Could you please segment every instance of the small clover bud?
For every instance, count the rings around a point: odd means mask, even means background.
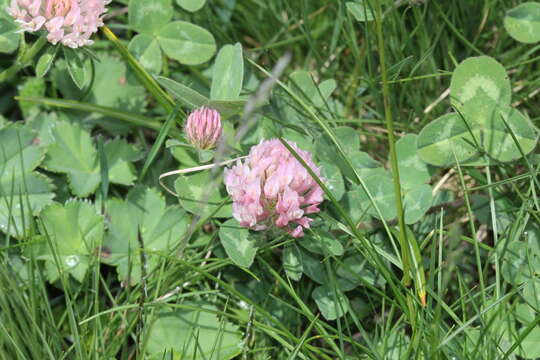
[[[199,149],[206,150],[214,147],[221,136],[222,132],[221,117],[218,111],[204,107],[194,110],[189,116],[186,122],[185,129],[186,137],[190,143]]]

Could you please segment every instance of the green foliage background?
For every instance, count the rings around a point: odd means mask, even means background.
[[[19,34],[8,14],[0,14],[0,299],[0,358],[11,359],[297,359],[540,359],[540,265],[538,119],[540,4],[512,1],[346,0],[115,0],[109,6],[105,24],[92,47],[74,50],[48,44],[40,34]],[[212,168],[212,164],[246,155],[252,146],[268,138],[288,139],[312,154],[321,171],[326,200],[303,239],[294,239],[274,229],[258,233],[238,226],[222,181],[222,167]],[[195,149],[182,134],[187,113],[201,105],[219,110],[223,117],[223,143],[210,152]],[[207,165],[208,169],[160,179],[165,172]]]

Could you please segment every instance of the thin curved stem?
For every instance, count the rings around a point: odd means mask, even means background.
[[[175,170],[164,173],[159,176],[159,183],[167,192],[176,197],[178,197],[178,194],[171,190],[163,183],[163,179],[167,177],[195,172],[212,169],[216,167],[223,166],[227,165],[236,161],[241,160],[248,156],[243,156],[237,158],[224,161],[216,164],[212,164],[194,167],[185,169]]]

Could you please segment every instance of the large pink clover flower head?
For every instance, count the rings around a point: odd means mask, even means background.
[[[224,180],[228,193],[232,196],[233,204],[233,216],[239,221],[240,225],[254,230],[263,230],[274,227],[283,229],[296,238],[304,236],[304,229],[309,227],[312,220],[306,215],[319,212],[319,205],[323,200],[323,190],[317,183],[306,169],[283,144],[279,139],[265,140],[253,147],[243,163],[239,159],[234,167],[225,170]],[[313,163],[311,154],[298,148],[294,142],[287,142],[305,162],[316,175],[320,178],[320,169]]]
[[[48,32],[47,39],[53,44],[61,43],[71,48],[75,48],[92,44],[94,42],[90,38],[103,24],[103,15],[106,11],[105,6],[112,0],[11,0],[11,5],[7,11],[20,25],[21,31],[34,32],[44,29]]]

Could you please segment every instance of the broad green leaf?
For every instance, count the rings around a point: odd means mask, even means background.
[[[144,87],[140,85],[136,78],[129,74],[129,70],[124,62],[115,57],[106,55],[102,55],[99,62],[95,63],[95,75],[94,84],[91,91],[92,100],[90,101],[98,105],[120,109],[124,111],[138,113],[144,108],[146,93]],[[133,128],[110,117],[96,116],[98,124],[114,134],[123,133]]]
[[[53,112],[42,112],[26,120],[26,129],[32,129],[36,134],[36,138],[32,141],[37,145],[46,149],[53,140],[51,130],[57,122],[61,121],[61,114]]]
[[[37,135],[35,132],[26,127],[23,127],[17,124],[10,124],[0,129],[0,179],[9,181],[14,174],[16,178],[22,173],[28,173],[37,167],[43,159],[45,150],[38,146]]]
[[[139,113],[144,109],[146,96],[145,88],[141,85],[134,76],[130,75],[125,63],[117,58],[104,53],[100,53],[100,62],[95,62],[94,83],[89,93],[85,99],[86,102],[108,107],[119,109],[126,112]],[[84,95],[82,91],[75,86],[67,73],[65,61],[59,59],[51,71],[51,78],[64,97],[68,99],[79,100]],[[128,125],[113,118],[97,114],[93,114],[83,119],[85,127],[93,126],[96,122],[102,127],[115,135],[128,133],[132,128],[132,125]]]
[[[312,280],[319,284],[323,284],[327,283],[327,276],[324,265],[321,260],[317,256],[313,255],[301,247],[297,247],[298,251],[298,257],[300,258],[303,272],[305,274]]]
[[[203,164],[208,163],[214,159],[215,154],[215,150],[204,150],[196,149],[197,158],[198,158],[200,164]]]
[[[56,57],[58,50],[58,46],[50,46],[46,48],[46,49],[40,57],[36,65],[36,76],[40,78],[44,77],[49,71]]]
[[[452,103],[455,107],[461,109],[464,104],[473,99],[480,93],[484,93],[495,104],[506,105],[510,105],[512,91],[510,82],[506,71],[502,65],[492,58],[484,56],[472,57],[465,60],[457,66],[453,73],[450,88]]]
[[[96,149],[88,132],[80,128],[79,124],[72,124],[65,122],[59,122],[50,130],[54,141],[49,145],[44,167],[50,171],[67,174],[71,190],[76,195],[80,197],[86,197],[95,191],[101,180],[100,168]],[[109,178],[111,182],[123,185],[132,185],[136,178],[135,171],[131,163],[141,158],[140,151],[134,146],[127,143],[123,140],[117,139],[109,142],[104,146],[109,169]]]
[[[217,55],[213,69],[212,84],[210,94],[210,99],[215,100],[237,100],[241,92],[244,78],[244,66],[242,48],[241,44],[239,43],[233,45],[224,45]]]
[[[66,271],[79,281],[83,280],[89,265],[95,258],[96,248],[101,244],[104,233],[104,225],[103,218],[97,212],[96,208],[91,203],[80,201],[69,201],[65,205],[55,204],[49,206],[43,210],[40,217],[43,237],[49,237],[52,249],[49,245],[49,241],[44,239],[32,248],[38,259],[45,260],[49,281],[54,282],[59,278],[59,270]],[[60,261],[60,270],[55,261],[55,254]]]
[[[227,117],[237,114],[244,108],[246,101],[242,100],[230,101],[212,100],[192,89],[174,80],[163,77],[157,77],[157,82],[170,92],[172,96],[180,101],[191,109],[194,109],[202,106],[206,106],[219,111],[222,116]]]
[[[194,167],[211,162],[214,158],[215,154],[215,150],[201,150],[196,148],[190,144],[184,144],[180,146],[173,146],[171,149],[171,153],[175,159],[185,167]]]
[[[448,114],[427,125],[421,132],[418,139],[418,151],[421,158],[427,162],[435,165],[444,166],[455,163],[454,154],[459,162],[464,165],[474,165],[479,158],[480,152],[472,144],[477,144],[479,148],[496,160],[506,162],[521,158],[520,146],[524,154],[530,153],[536,146],[538,134],[530,120],[518,111],[508,106],[498,106],[483,91],[463,105],[463,117],[455,113]],[[514,134],[519,146],[515,143],[508,126]]]
[[[343,175],[351,179],[355,178],[354,174],[346,162],[342,158],[333,143],[327,135],[321,135],[315,142],[316,155],[320,160],[337,165],[341,171]],[[350,159],[360,148],[360,140],[356,131],[349,127],[344,126],[342,127],[338,127],[334,129],[334,134],[345,153]]]
[[[501,272],[505,280],[509,283],[514,285],[518,285],[534,278],[534,270],[540,268],[540,257],[530,252],[526,243],[521,241],[513,241],[506,248],[500,247],[503,261],[502,260]]]
[[[313,140],[310,136],[306,136],[305,133],[299,131],[295,129],[289,128],[284,128],[281,132],[281,136],[288,141],[294,143],[301,149],[308,152],[313,153],[315,152],[315,145]],[[253,131],[252,138],[254,139],[248,139],[247,142],[245,138],[242,140],[244,144],[248,145],[257,144],[260,142],[260,139],[266,139],[275,137],[277,129],[275,127],[265,126],[265,124],[272,120],[267,121],[257,121],[257,125],[252,127]]]
[[[16,24],[11,19],[0,17],[0,53],[10,54],[14,52],[19,46],[19,41],[21,37],[21,34],[17,33],[18,28]]]
[[[194,90],[180,83],[168,78],[162,77],[157,77],[158,83],[171,93],[171,95],[192,109],[194,109],[208,104],[209,100],[208,98]]]
[[[418,153],[425,162],[438,166],[448,166],[455,163],[455,159],[461,164],[477,160],[479,155],[477,150],[473,145],[475,139],[480,139],[480,130],[476,129],[472,131],[472,136],[464,120],[456,113],[449,113],[430,123],[421,130],[418,139]]]
[[[175,183],[175,188],[181,205],[186,211],[203,217],[212,214],[213,217],[224,218],[231,217],[232,213],[232,206],[226,200],[227,198],[224,187],[222,185],[221,176],[217,177],[210,171],[206,171],[190,175],[180,175]]]
[[[22,289],[28,290],[31,286],[35,286],[38,284],[37,277],[40,276],[36,273],[41,270],[36,267],[28,266],[32,260],[30,260],[21,256],[13,254],[8,255],[6,264],[8,268],[12,269],[13,273],[18,275],[14,279]]]
[[[523,291],[523,296],[526,301],[530,304],[536,308],[540,308],[540,279],[536,279],[534,280],[529,282],[525,284],[522,291]]]
[[[139,282],[141,277],[140,248],[137,236],[139,227],[141,223],[142,212],[150,210],[144,207],[139,208],[131,201],[112,198],[106,202],[107,224],[108,232],[103,243],[102,261],[106,263],[117,267],[118,278],[122,281],[126,281],[130,284],[135,284]],[[153,198],[150,193],[143,206],[148,206]],[[158,207],[156,212],[160,213],[163,209]],[[156,202],[160,207],[159,195]],[[152,216],[152,212],[147,215]]]
[[[132,284],[138,283],[141,277],[140,246],[138,239],[139,229],[143,241],[147,263],[147,273],[153,271],[160,264],[160,260],[167,259],[173,250],[177,249],[186,234],[191,218],[181,209],[177,206],[167,206],[164,197],[156,190],[151,188],[135,187],[130,192],[125,200],[117,199],[108,200],[106,204],[109,231],[104,241],[103,262],[116,266],[120,280],[128,280]]]
[[[87,74],[84,62],[80,55],[75,50],[68,47],[63,47],[64,56],[67,64],[68,72],[76,86],[80,89],[84,87],[87,81]]]
[[[524,284],[522,292],[522,295],[525,302],[518,304],[515,309],[516,317],[522,324],[527,325],[537,316],[535,309],[540,308],[540,279],[536,278],[529,281]]]
[[[326,162],[322,162],[318,165],[320,165],[321,171],[321,175],[325,184],[329,189],[332,193],[335,198],[339,201],[343,196],[345,192],[345,185],[343,177],[338,167],[332,163]]]
[[[203,28],[187,22],[181,21],[176,21],[168,24],[161,28],[156,35],[159,42],[163,50],[167,56],[178,61],[183,64],[188,65],[196,65],[204,63],[209,60],[214,54],[216,50],[216,45],[215,40],[212,34]]]
[[[521,356],[526,359],[538,359],[540,356],[540,327],[537,327],[530,332],[523,340],[521,344],[522,352]],[[538,313],[535,313],[534,316],[538,316]]]
[[[298,240],[299,244],[306,249],[313,253],[321,255],[330,256],[339,256],[343,255],[344,251],[343,245],[331,234],[327,232],[323,231],[320,231],[309,234]]]
[[[326,80],[317,85],[308,71],[302,70],[294,71],[290,76],[291,80],[291,87],[299,96],[313,104],[315,107],[322,108],[324,107],[326,102],[337,86],[336,80],[330,79]]]
[[[50,171],[67,174],[70,187],[73,193],[79,197],[86,197],[95,191],[100,182],[100,177],[97,153],[89,133],[81,128],[78,124],[72,124],[65,122],[59,122],[51,131],[55,141],[49,145],[47,155],[43,166]]]
[[[129,143],[125,140],[117,138],[108,142],[105,146],[105,149],[108,153],[108,157],[109,165],[114,164],[117,159],[121,159],[128,162],[135,162],[144,158],[144,154],[138,146],[134,144]]]
[[[223,117],[228,117],[239,114],[244,108],[246,104],[245,100],[226,101],[216,100],[210,100],[208,103],[208,107],[212,108],[220,112]]]
[[[507,11],[504,21],[504,25],[509,34],[516,40],[520,42],[532,44],[540,41],[540,3],[536,2],[525,2]]]
[[[536,313],[535,308],[538,308],[536,307],[532,308],[529,304],[525,303],[519,303],[515,305],[515,309],[514,313],[517,320],[521,323],[526,326],[536,317]]]
[[[237,1],[238,0],[225,0],[222,2],[222,6],[214,8],[217,14],[219,19],[224,23],[229,23],[234,12],[236,8],[235,8]]]
[[[496,316],[497,326],[492,326],[487,329],[480,326],[478,332],[472,332],[472,339],[466,339],[472,341],[474,345],[470,347],[477,349],[484,343],[486,335],[494,339],[497,339],[497,348],[503,353],[508,351],[512,345],[516,342],[519,335],[513,312],[508,307],[504,308],[497,306],[495,306],[484,313],[484,317],[489,320],[492,320]],[[522,347],[518,346],[510,355],[507,359],[517,360],[523,358],[523,354]],[[482,305],[483,311],[487,306],[494,305],[496,300],[492,298]],[[471,352],[472,358],[478,358],[478,353],[477,352]],[[517,357],[518,353],[520,357]]]
[[[0,231],[10,234],[12,236],[19,238],[26,234],[31,222],[31,217],[38,215],[44,207],[52,203],[54,196],[52,182],[45,176],[36,172],[28,173],[17,173],[13,178],[9,175],[5,174],[0,178]]]
[[[355,151],[350,153],[349,157],[353,167],[360,177],[365,178],[375,175],[386,175],[387,171],[380,162],[376,161],[370,157],[370,155],[365,152]]]
[[[187,144],[180,146],[172,146],[171,153],[177,161],[185,166],[198,166],[202,164],[208,163],[214,159],[215,154],[215,150],[202,150],[194,148],[192,144]]]
[[[396,329],[395,331],[390,332],[388,337],[387,337],[382,341],[377,344],[378,351],[380,355],[386,360],[401,360],[407,357],[407,352],[410,346],[410,341],[409,337],[405,334]]]
[[[303,270],[303,264],[301,254],[296,244],[291,244],[286,246],[283,252],[282,260],[283,262],[283,267],[288,277],[295,281],[299,281],[301,279]]]
[[[531,225],[526,228],[527,242],[529,246],[530,251],[535,255],[540,257],[540,230],[537,226]]]
[[[111,182],[123,185],[133,185],[134,181],[137,178],[134,167],[131,163],[141,159],[143,155],[140,150],[134,145],[128,143],[124,140],[116,139],[105,144],[105,151],[107,159],[107,163],[109,168],[109,178]]]
[[[334,129],[334,133],[336,137],[342,146],[343,150],[344,150],[345,154],[349,155],[360,149],[360,140],[359,135],[356,130],[350,127],[345,126],[341,126]],[[325,140],[329,141],[330,140],[325,137]]]
[[[50,78],[53,84],[66,99],[80,99],[83,95],[83,91],[77,87],[69,74],[68,67],[66,60],[62,58],[58,58],[55,62],[54,66],[49,70]]]
[[[170,149],[172,156],[181,164],[186,167],[193,167],[200,166],[200,164],[197,160],[196,153],[192,149],[185,147],[181,147],[177,146],[179,147],[174,147]]]
[[[271,120],[267,121],[266,122],[267,118],[261,117],[258,122],[258,126],[252,126],[253,131],[248,132],[242,139],[237,139],[237,130],[232,121],[222,121],[222,139],[223,143],[227,145],[231,149],[233,149],[238,152],[243,152],[246,147],[241,146],[244,140],[249,147],[259,144],[261,138],[268,138],[266,137],[260,137],[269,134],[274,134],[277,132],[270,132],[268,129],[267,124],[271,123]]]
[[[187,11],[191,12],[195,12],[199,10],[205,5],[206,1],[207,0],[176,0],[176,3],[181,7]]]
[[[249,230],[244,227],[241,227],[237,220],[231,219],[220,225],[219,236],[221,243],[230,259],[239,266],[248,268],[252,264],[257,251],[257,245],[254,238],[250,236]]]
[[[339,263],[337,267],[336,273],[338,277],[338,283],[342,291],[350,291],[365,283],[373,285],[377,283],[384,284],[384,280],[376,270],[371,267],[367,261],[359,254],[355,254],[353,255],[349,255],[343,258]]]
[[[417,142],[418,136],[414,134],[408,134],[396,142],[396,149],[401,185],[405,188],[412,188],[418,185],[426,183],[430,180],[430,175],[428,165],[418,156],[417,149]]]
[[[377,206],[384,220],[391,220],[397,216],[393,181],[388,175],[374,175],[363,180],[367,189],[373,198],[374,204],[370,200],[366,191],[360,186],[346,194],[345,199],[347,206],[350,210],[350,214],[356,222],[360,220],[362,215],[368,214],[376,218],[381,218],[373,204]]]
[[[432,189],[429,185],[425,184],[421,184],[409,189],[405,192],[404,196],[404,200],[405,220],[406,224],[413,224],[421,220],[430,208],[433,200]]]
[[[522,157],[521,150],[526,155],[536,148],[538,137],[538,133],[530,119],[518,110],[509,107],[501,109],[493,119],[488,129],[485,130],[483,138],[483,148],[494,158],[500,161],[507,162],[516,160]],[[512,131],[518,143],[518,146],[511,134]],[[508,126],[505,125],[505,121]]]
[[[496,225],[498,233],[504,233],[509,225],[510,226],[515,222],[515,213],[516,209],[514,204],[510,199],[500,196],[502,197],[496,197],[494,202],[496,217]],[[487,224],[488,229],[493,230],[492,211],[488,195],[472,194],[472,208],[475,217],[481,224]]]
[[[129,23],[135,31],[145,34],[155,34],[171,20],[174,13],[172,5],[172,0],[154,0],[150,1],[146,0],[130,0],[129,5]]]
[[[349,308],[349,303],[347,297],[337,289],[335,290],[328,286],[319,286],[313,291],[312,296],[316,303],[323,316],[326,320],[335,320],[341,317],[346,314]]]
[[[162,69],[162,53],[159,44],[156,39],[152,36],[144,34],[139,34],[134,37],[129,44],[128,49],[138,60],[145,69],[155,74],[159,74]]]
[[[18,88],[19,96],[24,97],[44,97],[46,89],[46,85],[44,79],[36,77],[30,77],[25,80]],[[23,114],[24,118],[30,118],[38,114],[40,110],[41,105],[29,102],[19,101],[19,106]]]
[[[374,15],[372,10],[367,2],[361,0],[358,2],[353,2],[351,1],[346,3],[347,10],[352,14],[357,21],[362,22],[368,22],[374,20]]]
[[[142,109],[145,103],[144,98],[146,94],[144,88],[130,75],[125,63],[115,57],[103,55],[96,64],[94,85],[92,88],[92,93],[95,103],[99,105],[119,108],[123,110],[135,112]]]
[[[181,303],[189,308],[170,310],[163,309],[157,313],[149,327],[147,337],[148,344],[146,351],[152,360],[168,358],[172,353],[172,359],[193,360],[218,359],[225,360],[235,358],[243,349],[242,335],[236,326],[222,318],[218,318],[216,314],[217,310],[214,306],[200,302],[198,303]]]

